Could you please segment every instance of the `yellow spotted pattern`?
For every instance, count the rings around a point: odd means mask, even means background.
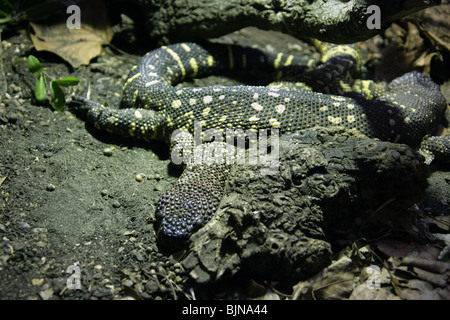
[[[117,109],[109,110],[108,122],[92,109],[91,114],[97,127],[107,127],[111,131],[146,139],[168,139],[173,130],[181,128],[193,131],[195,121],[202,125],[203,130],[214,128],[223,131],[228,128],[249,130],[278,128],[282,133],[317,126],[332,126],[337,125],[359,130],[366,135],[386,140],[401,141],[411,144],[418,144],[434,125],[445,105],[439,90],[429,78],[417,73],[411,73],[395,80],[389,84],[357,79],[349,82],[350,74],[359,70],[361,61],[355,49],[351,46],[333,45],[315,42],[323,56],[320,61],[298,57],[289,54],[265,52],[255,49],[229,45],[184,43],[164,46],[145,55],[137,66],[133,67],[124,87],[122,108],[141,108],[139,112],[127,113]],[[272,71],[276,77],[288,76],[295,71],[302,81],[294,82],[279,82],[264,86],[248,86],[174,87],[179,83],[194,77],[203,77],[232,69],[241,70],[253,68]],[[354,99],[344,95],[356,92],[363,98]]]
[[[88,120],[98,128],[118,134],[137,138],[169,140],[175,129],[184,129],[192,133],[200,124],[202,138],[207,139],[207,128],[221,135],[229,128],[250,138],[265,129],[278,130],[282,133],[318,126],[341,126],[358,130],[370,136],[417,145],[425,134],[429,133],[441,116],[446,105],[438,86],[428,78],[418,73],[409,73],[388,83],[377,83],[363,79],[351,81],[351,77],[361,66],[360,59],[353,47],[315,43],[323,55],[321,61],[280,53],[271,53],[231,45],[211,44],[202,46],[192,43],[183,43],[162,47],[145,55],[136,67],[132,69],[123,91],[122,108],[118,109],[106,107],[92,102],[88,114]],[[212,168],[208,166],[198,171],[185,171],[173,188],[162,196],[155,215],[161,220],[158,237],[164,237],[170,242],[182,238],[187,238],[196,226],[207,223],[219,204],[230,166],[224,165]],[[176,85],[192,77],[202,77],[232,69],[243,70],[251,68],[270,71],[277,80],[297,74],[301,77],[297,83],[279,81],[265,86],[241,86],[181,87]],[[450,151],[450,141],[428,139],[424,145],[428,151],[435,144],[448,155]],[[173,145],[187,142],[179,137]]]

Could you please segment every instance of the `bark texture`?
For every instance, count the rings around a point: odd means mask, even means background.
[[[225,0],[139,0],[147,17],[146,21],[148,29],[152,37],[160,44],[216,37],[235,31],[248,26],[253,26],[266,30],[280,31],[301,38],[315,38],[326,42],[339,43],[352,43],[369,39],[388,26],[395,20],[412,13],[434,5],[440,4],[440,0],[410,0],[406,1],[376,0]],[[367,19],[374,13],[367,9],[373,4],[380,8],[381,18],[381,29],[371,29],[367,27]]]

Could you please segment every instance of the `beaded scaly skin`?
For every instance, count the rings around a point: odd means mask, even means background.
[[[88,106],[88,121],[98,128],[121,135],[150,140],[156,139],[170,141],[172,132],[180,129],[193,133],[195,121],[205,130],[214,128],[224,135],[227,129],[256,131],[260,129],[278,129],[281,134],[318,126],[341,126],[351,129],[356,129],[368,136],[407,144],[414,147],[436,143],[422,141],[423,137],[431,132],[443,114],[446,104],[438,86],[429,78],[417,72],[411,72],[394,80],[389,84],[357,79],[361,63],[358,53],[350,46],[331,45],[315,42],[322,54],[321,61],[280,53],[270,53],[244,47],[220,44],[181,43],[162,47],[146,54],[132,70],[124,86],[121,109],[110,108],[79,97]],[[188,167],[172,189],[163,195],[156,213],[159,223],[158,237],[164,243],[184,241],[197,229],[206,223],[218,207],[230,166],[212,166]],[[244,70],[253,68],[274,73],[276,78],[281,79],[296,76],[297,84],[274,83],[268,86],[222,86],[178,88],[174,85],[187,79],[221,73],[227,70]],[[450,138],[438,139],[441,152],[447,157],[450,152]]]

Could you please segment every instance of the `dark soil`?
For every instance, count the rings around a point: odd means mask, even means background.
[[[54,112],[48,103],[38,104],[31,98],[35,77],[26,70],[25,63],[13,69],[12,62],[33,53],[42,61],[47,73],[55,77],[75,76],[82,79],[76,93],[84,95],[90,86],[91,99],[116,106],[120,101],[121,88],[131,67],[138,59],[138,55],[123,55],[108,47],[103,56],[96,59],[88,66],[74,70],[54,55],[35,51],[25,29],[17,28],[2,35],[2,61],[6,91],[1,91],[0,116],[0,299],[107,299],[122,298],[181,299],[191,298],[198,289],[185,282],[186,277],[176,260],[158,251],[152,222],[156,203],[161,195],[176,179],[180,171],[170,166],[167,145],[143,143],[106,135],[88,126],[70,108],[62,112]],[[271,32],[262,32],[249,28],[223,40],[258,45],[263,48],[287,51],[300,55],[313,51],[298,40]],[[446,167],[440,167],[425,202],[432,214],[444,214],[448,209],[450,176]],[[204,297],[246,298],[234,282]],[[386,41],[382,36],[361,45],[366,58],[377,52]],[[216,81],[230,83],[235,80],[213,77],[198,84],[203,85]],[[432,199],[434,189],[439,191],[438,201]],[[448,82],[442,86],[443,90],[449,90]],[[78,277],[80,288],[76,287]]]

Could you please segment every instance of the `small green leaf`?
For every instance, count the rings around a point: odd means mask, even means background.
[[[51,96],[51,102],[50,102],[52,106],[55,111],[62,111],[66,103],[65,98],[65,96],[61,88],[57,82],[53,81],[50,82]]]
[[[0,9],[0,24],[3,24],[9,22],[11,20],[12,16],[11,14]]]
[[[37,79],[36,83],[35,92],[35,96],[38,102],[42,102],[44,100],[46,93],[46,88],[44,75],[41,73]]]
[[[2,15],[1,11],[0,13],[0,17],[4,16],[3,17],[5,18],[0,18],[0,24],[4,24],[10,21],[12,17],[11,15]]]
[[[55,82],[59,84],[60,86],[65,87],[73,86],[78,84],[79,83],[79,79],[75,77],[65,77],[65,78],[53,80],[53,82]]]
[[[16,68],[19,64],[20,63],[27,62],[27,59],[25,58],[21,58],[14,60],[12,64],[13,68]]]
[[[43,70],[40,61],[34,56],[33,55],[29,55],[28,58],[27,63],[28,61],[28,67],[29,71],[35,74],[41,73]]]

